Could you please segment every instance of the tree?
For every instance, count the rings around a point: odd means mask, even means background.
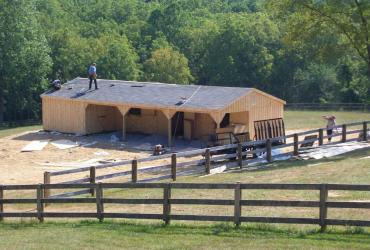
[[[0,3],[0,97],[0,119],[2,119],[2,102],[6,102],[5,116],[8,120],[12,120],[37,117],[40,110],[38,105],[40,101],[39,94],[43,92],[47,86],[47,75],[51,69],[52,61],[48,54],[50,49],[37,21],[36,16],[35,2],[32,0],[21,0],[17,1],[9,0],[2,0]]]
[[[145,61],[144,66],[144,73],[145,80],[163,82],[168,83],[189,84],[193,79],[190,70],[188,66],[188,60],[184,55],[170,47],[155,49],[151,54],[151,58]]]
[[[297,40],[316,36],[320,30],[324,32],[337,34],[341,39],[340,43],[344,43],[354,50],[361,59],[367,64],[369,78],[370,75],[370,1],[352,0],[345,1],[339,0],[327,0],[323,1],[309,0],[287,0],[275,1],[271,0],[270,3],[273,9],[278,11],[284,19],[288,20],[290,28],[289,38],[293,40]],[[287,18],[286,11],[293,13]],[[336,46],[334,43],[330,46]]]

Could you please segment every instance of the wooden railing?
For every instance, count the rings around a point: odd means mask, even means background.
[[[41,223],[46,218],[96,218],[102,221],[106,218],[153,219],[163,220],[167,225],[172,220],[213,221],[229,221],[238,226],[243,222],[274,223],[307,224],[318,224],[323,231],[327,225],[362,226],[370,226],[370,220],[330,219],[327,215],[330,208],[342,209],[346,208],[359,209],[370,209],[370,202],[336,201],[328,201],[328,192],[333,190],[370,192],[370,185],[324,184],[282,184],[222,183],[218,184],[210,183],[98,183],[96,184],[60,184],[18,185],[0,186],[0,220],[10,217],[36,217]],[[242,208],[250,206],[267,207],[289,207],[318,208],[317,218],[266,217],[254,217],[242,214]],[[319,191],[319,195],[316,200],[249,200],[241,198],[244,190],[306,190]],[[234,210],[233,216],[215,215],[174,214],[170,207],[175,205],[211,205],[232,206]],[[234,199],[177,199],[171,197],[171,192],[178,189],[187,190],[191,195],[200,189],[215,190],[234,190]],[[123,198],[106,198],[104,194],[106,189],[145,189],[162,189],[163,197],[154,199],[150,198],[131,199]],[[106,204],[121,204],[162,205],[163,213],[135,213],[103,212]],[[80,189],[83,188],[95,191],[96,198],[47,198],[44,193],[44,189]],[[68,207],[64,206],[65,212],[48,212],[44,204],[95,204],[96,208],[95,212],[76,212],[68,211]],[[4,204],[34,204],[36,209],[30,212],[8,212],[4,210]],[[4,192],[12,190],[30,190],[35,192],[35,198],[4,198]]]
[[[58,184],[89,183],[93,184],[97,182],[118,177],[129,176],[132,182],[146,182],[155,180],[170,179],[176,181],[177,176],[202,173],[209,174],[211,170],[218,167],[222,164],[228,168],[247,168],[249,164],[267,161],[272,162],[278,157],[285,155],[299,155],[299,145],[310,142],[318,142],[319,147],[325,144],[324,140],[329,137],[324,135],[325,128],[321,128],[265,140],[255,141],[251,141],[243,143],[220,146],[177,153],[123,161],[95,166],[64,170],[44,173],[44,184],[51,184],[51,177],[57,176],[70,175],[78,173],[88,173],[89,177],[60,182]],[[341,132],[330,136],[335,139],[339,137],[339,142],[346,142],[358,140],[358,136],[362,134],[362,141],[368,141],[367,134],[370,121],[352,123],[339,125],[335,128],[341,128]],[[139,174],[150,173],[161,170],[168,170],[169,174],[154,178],[148,179],[140,179]],[[100,175],[97,175],[98,170],[109,169],[119,166],[121,167],[131,165],[131,169],[124,171]],[[171,163],[169,164],[139,168],[139,163],[152,162],[164,159],[168,159]],[[90,192],[92,195],[94,190],[81,190],[58,195],[65,196],[71,196]],[[272,151],[275,149],[283,149],[286,148],[291,149],[282,154],[273,156]],[[317,134],[317,138],[305,140],[299,137]],[[221,150],[225,150],[234,151],[234,153],[215,155]],[[248,158],[246,157],[255,154],[264,154],[263,158]],[[201,156],[203,159],[189,160],[183,158]],[[282,140],[288,141],[287,143],[274,146],[274,142],[278,142]],[[196,168],[191,170],[184,170],[185,167],[196,166]],[[45,196],[50,197],[51,195],[49,190],[45,190]],[[357,135],[357,137],[352,139],[347,138],[348,135]],[[361,126],[361,129],[349,130],[355,126]],[[229,160],[229,162],[218,162],[221,160]],[[249,147],[248,151],[242,150]],[[177,159],[184,159],[181,162]],[[231,162],[230,159],[236,159]]]

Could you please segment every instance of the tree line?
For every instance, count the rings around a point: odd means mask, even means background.
[[[370,103],[370,1],[350,0],[346,1],[338,0],[278,0],[60,0],[0,0],[0,120],[18,120],[28,118],[38,118],[40,114],[40,94],[48,88],[52,79],[60,79],[64,82],[79,76],[86,77],[88,64],[97,62],[99,78],[166,82],[170,83],[254,87],[270,93],[290,102],[323,103],[337,102]]]

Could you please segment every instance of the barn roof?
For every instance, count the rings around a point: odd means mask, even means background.
[[[63,85],[61,89],[57,91],[52,91],[44,93],[42,97],[46,96],[50,97],[66,99],[74,99],[88,102],[113,103],[127,104],[133,106],[154,106],[167,108],[213,109],[222,109],[231,104],[239,98],[248,94],[254,89],[249,88],[229,87],[211,86],[189,85],[182,85],[159,83],[139,82],[115,80],[110,80],[98,79],[98,90],[88,90],[88,78],[76,78]]]

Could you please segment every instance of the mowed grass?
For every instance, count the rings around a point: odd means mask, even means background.
[[[84,221],[80,222],[64,222],[39,224],[35,223],[10,223],[0,224],[1,249],[131,249],[267,249],[369,249],[370,243],[370,233],[354,228],[347,228],[340,230],[329,230],[325,233],[320,233],[316,230],[294,230],[287,229],[283,230],[270,226],[243,226],[236,228],[229,224],[218,224],[210,226],[196,226],[176,224],[168,226],[160,224],[143,224],[108,222],[103,223]]]
[[[340,111],[285,111],[284,116],[285,126],[287,130],[304,129],[309,129],[322,128],[326,126],[326,121],[321,117],[324,115],[332,115],[336,116],[336,120],[337,124],[351,123],[359,121],[370,121],[370,112],[362,112]]]
[[[40,125],[33,125],[31,126],[25,126],[13,128],[0,128],[0,138],[1,138],[13,135],[22,133],[27,131],[40,130],[42,129],[42,126]]]

